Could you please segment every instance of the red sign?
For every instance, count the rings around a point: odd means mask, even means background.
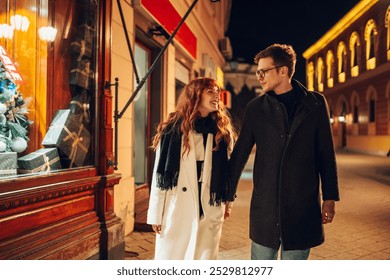
[[[221,99],[222,103],[226,106],[225,107],[230,109],[231,107],[231,93],[229,92],[230,91],[224,90],[222,91],[221,92]]]
[[[173,32],[182,18],[176,10],[169,0],[142,0],[141,3],[156,19],[169,33]],[[174,38],[196,59],[197,53],[197,39],[193,32],[190,29],[184,21]]]
[[[12,79],[16,82],[22,82],[23,80],[20,74],[12,60],[8,55],[5,49],[0,45],[0,59],[5,69]]]

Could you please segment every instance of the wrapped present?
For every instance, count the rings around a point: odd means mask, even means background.
[[[55,115],[53,121],[52,121],[48,130],[41,144],[45,147],[57,147],[60,141],[61,134],[63,134],[63,127],[67,125],[67,124],[70,120],[69,116],[71,115],[70,109],[65,109],[61,110],[58,110]]]
[[[10,176],[18,174],[17,173],[17,153],[15,152],[1,152],[0,155],[0,177]]]
[[[68,107],[70,110],[72,114],[77,114],[79,117],[79,122],[85,124],[89,124],[91,120],[90,115],[90,97],[86,90],[81,90],[81,92],[77,93],[72,99]]]
[[[19,158],[17,162],[19,168],[18,171],[20,173],[30,173],[45,172],[49,172],[55,170],[61,169],[61,164],[60,159],[57,148],[43,148],[26,155]]]
[[[80,59],[82,60],[77,60],[71,70],[70,77],[70,85],[73,86],[77,86],[90,91],[92,90],[94,83],[94,73],[90,68],[90,60],[88,59]]]
[[[77,40],[71,43],[70,46],[70,50],[72,54],[78,57],[78,60],[80,60],[84,58],[91,59],[92,57],[92,45],[91,43],[81,39],[77,39]]]
[[[93,26],[89,24],[81,24],[79,27],[78,34],[79,32],[79,37],[80,37],[88,43],[93,44],[93,42],[95,34],[95,30],[94,26]]]
[[[83,166],[85,158],[89,150],[91,134],[80,121],[78,115],[71,114],[70,109],[65,109],[63,110],[58,110],[43,140],[42,145],[45,147],[57,147],[61,159],[62,167],[74,167]]]

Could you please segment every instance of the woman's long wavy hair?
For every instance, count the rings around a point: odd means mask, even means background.
[[[194,125],[195,121],[200,115],[198,108],[201,102],[201,95],[210,89],[214,90],[217,86],[219,93],[221,89],[216,80],[209,78],[196,78],[186,85],[179,98],[178,103],[174,112],[170,113],[167,120],[160,123],[157,127],[157,131],[152,143],[152,147],[156,149],[161,138],[167,127],[175,127],[175,123],[181,120],[180,129],[183,135],[183,144],[184,148],[183,155],[187,152],[187,155],[190,151],[189,136],[190,131],[194,130]],[[228,148],[232,147],[231,142],[237,138],[237,136],[232,125],[230,118],[222,102],[219,102],[218,110],[210,113],[212,119],[216,121],[218,129],[215,138],[216,146],[213,150],[218,150],[220,141],[223,139],[227,145]]]

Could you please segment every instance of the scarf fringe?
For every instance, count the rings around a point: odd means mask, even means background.
[[[227,196],[221,196],[221,194],[214,193],[210,193],[209,205],[212,206],[221,206],[222,202],[227,202]]]
[[[162,190],[171,190],[172,188],[177,186],[179,172],[176,172],[174,177],[168,175],[156,174],[157,186],[159,188]],[[212,206],[221,206],[222,202],[226,203],[227,201],[227,197],[228,196],[215,193],[210,193],[209,205]]]
[[[169,190],[177,186],[178,180],[179,172],[175,172],[175,174],[171,173],[173,172],[166,171],[164,172],[166,173],[162,174],[157,173],[156,175],[157,187],[163,190]]]

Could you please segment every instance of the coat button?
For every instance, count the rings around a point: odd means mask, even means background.
[[[182,189],[183,192],[186,192],[187,190],[186,186],[185,188],[184,186]]]

